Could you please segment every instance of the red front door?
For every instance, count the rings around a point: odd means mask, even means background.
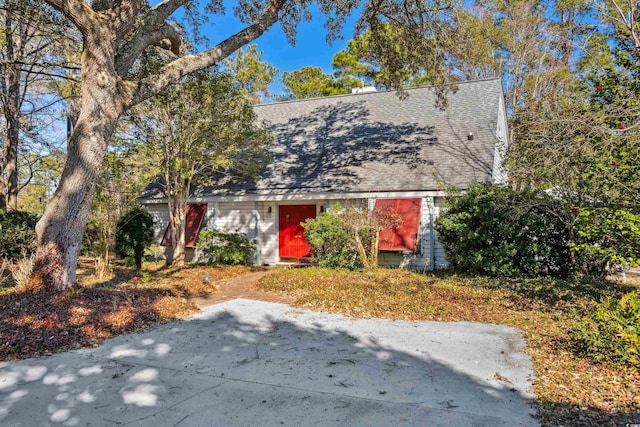
[[[281,259],[284,258],[295,260],[309,256],[311,248],[304,235],[304,228],[299,224],[310,218],[316,218],[316,205],[292,205],[290,206],[279,206],[279,255]]]

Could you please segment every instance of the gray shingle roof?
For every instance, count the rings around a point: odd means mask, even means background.
[[[254,107],[259,120],[267,123],[274,133],[275,141],[269,150],[273,158],[258,180],[227,181],[213,187],[196,189],[194,195],[275,194],[302,192],[348,192],[438,190],[440,180],[448,185],[466,188],[469,183],[491,181],[500,97],[502,93],[500,79],[457,83],[457,90],[448,93],[448,106],[444,111],[436,107],[434,89],[429,87],[406,89],[406,99],[400,99],[395,92],[378,92],[260,105]],[[471,131],[475,139],[468,141],[467,136]]]

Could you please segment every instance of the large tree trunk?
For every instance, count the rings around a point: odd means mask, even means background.
[[[67,157],[60,184],[37,225],[38,247],[34,269],[36,276],[41,278],[44,284],[58,290],[68,289],[75,284],[77,263],[83,235],[89,216],[97,179],[101,170],[108,143],[124,107],[123,96],[124,90],[119,82],[112,63],[114,47],[107,40],[94,43],[85,41],[82,62],[82,86],[81,103],[82,109],[68,145]]]

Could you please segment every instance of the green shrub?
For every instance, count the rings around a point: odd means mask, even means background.
[[[37,246],[37,239],[35,231],[35,226],[39,218],[38,216],[28,212],[16,211],[4,212],[0,210],[0,258],[18,260],[26,257],[34,253]]]
[[[153,241],[154,230],[153,227],[153,219],[149,213],[142,207],[137,207],[122,215],[118,220],[116,225],[115,242],[114,250],[117,255],[126,262],[133,259],[133,263],[138,269],[142,267],[142,260],[145,250]]]
[[[527,191],[517,191],[507,187],[485,184],[475,184],[470,186],[466,194],[450,193],[446,199],[447,210],[443,212],[437,221],[436,228],[450,264],[454,267],[469,273],[496,276],[529,276],[550,275],[556,277],[567,277],[571,270],[571,259],[567,242],[568,237],[567,220],[568,215],[561,202],[541,192]]]
[[[311,246],[313,260],[322,267],[357,269],[363,266],[350,233],[341,220],[340,212],[341,206],[337,203],[336,205],[318,216],[314,219],[309,219],[301,224],[305,230],[305,237]]]
[[[573,257],[576,264],[575,269],[580,275],[589,279],[602,279],[608,272],[612,272],[626,266],[637,266],[640,262],[640,215],[625,209],[602,206],[581,208],[576,214],[575,225],[575,239],[568,245],[573,253]]]
[[[578,352],[595,360],[603,362],[627,364],[633,366],[640,367],[640,291],[636,290],[625,295],[621,299],[609,298],[598,306],[573,332],[572,336]]]
[[[208,265],[251,265],[256,250],[255,241],[248,239],[245,235],[238,233],[228,233],[218,230],[203,230],[198,237],[198,242],[196,247],[195,262]]]

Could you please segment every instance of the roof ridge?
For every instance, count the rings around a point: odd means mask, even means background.
[[[387,90],[371,92],[357,93],[352,93],[318,97],[302,99],[296,99],[284,101],[266,103],[254,104],[250,107],[258,107],[296,103],[306,102],[327,99],[341,98],[354,96],[382,94],[395,93],[399,91],[398,89],[394,90]],[[403,91],[407,91],[419,89],[428,89],[437,87],[454,86],[464,84],[480,83],[490,81],[501,80],[501,77],[493,77],[489,78],[473,80],[468,80],[438,84],[415,86],[410,86],[402,89]]]

